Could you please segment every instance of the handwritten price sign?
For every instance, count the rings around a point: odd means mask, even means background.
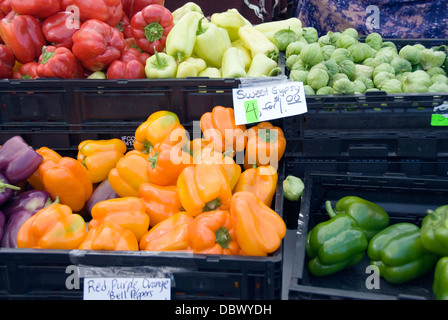
[[[260,85],[233,89],[233,100],[235,117],[235,121],[237,125],[247,124],[257,122],[265,121],[306,113],[307,109],[305,95],[302,82],[298,82],[286,81],[288,82],[275,83],[267,85]]]

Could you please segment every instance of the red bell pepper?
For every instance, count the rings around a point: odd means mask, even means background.
[[[113,27],[117,26],[121,18],[123,13],[121,0],[73,0],[73,4],[79,8],[80,17],[82,21],[86,21],[90,19],[97,19],[106,23]]]
[[[72,51],[76,57],[80,60],[85,68],[91,71],[100,71],[105,69],[114,61],[120,58],[122,52],[125,47],[125,43],[123,35],[118,29],[113,27],[102,21],[95,19],[90,19],[83,23],[78,31],[73,34],[73,44]]]
[[[130,38],[132,38],[131,27],[130,20],[126,14],[124,12],[119,22],[116,27],[123,33],[125,39]]]
[[[42,54],[39,58],[39,65],[37,68],[37,73],[39,77],[56,77],[64,79],[70,79],[74,78],[78,68],[76,59],[73,53],[68,49],[64,47],[44,46],[42,50]]]
[[[75,28],[71,28],[67,26],[67,19],[75,19],[73,13],[68,11],[61,11],[44,20],[42,26],[42,30],[45,37],[47,41],[57,47],[65,47],[71,50],[73,44],[72,35],[78,30]],[[78,18],[79,26],[81,23]]]
[[[3,19],[0,22],[0,35],[5,43],[13,52],[17,60],[21,63],[25,63],[33,61],[39,57],[42,51],[42,47],[46,44],[46,40],[39,22],[36,18],[30,15],[19,15],[12,11]]]
[[[12,78],[15,79],[35,79],[39,77],[37,70],[39,63],[37,62],[32,61],[21,65],[19,69],[13,72]]]
[[[154,46],[158,53],[163,51],[165,47],[167,35],[174,26],[173,17],[170,10],[160,5],[153,4],[146,7],[141,11],[135,14],[131,20],[131,31],[133,36],[136,40],[138,45],[143,51],[151,54],[155,54]]]
[[[125,62],[133,60],[137,60],[141,62],[145,67],[146,63],[146,60],[150,57],[150,53],[142,52],[141,50],[134,47],[129,47],[131,48],[125,49],[125,50],[120,58],[121,61]]]
[[[0,0],[0,11],[4,13],[5,14],[7,14],[12,11],[11,4],[11,0]]]
[[[121,0],[123,8],[124,13],[131,19],[136,13],[140,11],[147,6],[153,4],[157,4],[163,6],[164,6],[165,2],[165,0]]]
[[[145,69],[143,64],[138,60],[130,60],[125,62],[120,60],[116,60],[107,68],[107,79],[142,79],[146,78]]]
[[[15,57],[11,49],[5,45],[4,44],[0,44],[0,78],[8,78],[12,76],[15,63]]]
[[[33,16],[37,18],[45,18],[50,16],[56,13],[60,10],[60,0],[11,0],[11,7],[14,12],[21,15],[29,15]]]

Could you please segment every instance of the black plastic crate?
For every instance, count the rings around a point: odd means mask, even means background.
[[[448,94],[421,93],[387,94],[383,92],[373,92],[360,95],[333,95],[307,96],[307,113],[297,116],[284,118],[285,137],[290,142],[284,155],[288,157],[341,157],[346,156],[372,158],[379,157],[448,157],[448,130],[443,126],[431,126],[431,118],[435,113],[434,108],[442,105],[448,101]]]
[[[368,289],[365,284],[370,272],[366,273],[366,267],[370,264],[367,254],[363,261],[353,267],[329,276],[321,277],[312,276],[307,269],[308,260],[305,249],[307,233],[318,223],[329,219],[325,209],[325,201],[330,200],[334,206],[337,200],[347,195],[355,195],[376,203],[384,208],[390,217],[390,224],[401,222],[413,223],[419,226],[428,209],[435,209],[439,206],[447,204],[448,198],[448,180],[435,178],[410,178],[400,174],[390,175],[374,175],[308,172],[305,177],[305,188],[300,207],[298,218],[294,262],[292,269],[292,277],[289,289],[289,299],[373,299],[377,300],[402,299],[434,299],[432,291],[433,273],[429,272],[424,276],[407,283],[399,285],[391,284],[381,278],[380,283],[380,289]]]
[[[180,252],[120,251],[22,249],[0,248],[0,299],[83,299],[83,278],[79,289],[68,290],[65,283],[71,272],[66,273],[67,266],[75,266],[85,269],[94,268],[113,268],[117,270],[124,268],[138,276],[142,276],[142,269],[149,268],[162,272],[166,272],[171,279],[171,300],[191,300],[195,299],[216,300],[281,300],[283,255],[283,241],[281,247],[266,257],[248,256],[204,255]],[[283,192],[281,184],[283,177],[283,171],[279,171],[279,181],[273,203],[273,208],[279,215],[283,217]]]

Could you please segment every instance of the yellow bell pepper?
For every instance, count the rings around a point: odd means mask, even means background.
[[[77,160],[83,164],[87,169],[93,183],[97,183],[106,179],[111,169],[115,167],[119,159],[123,157],[127,150],[126,144],[121,139],[110,139],[108,140],[86,140],[81,142],[78,147]]]
[[[246,191],[253,193],[255,195],[268,206],[270,207],[274,196],[276,191],[278,176],[277,170],[273,167],[269,165],[265,166],[260,166],[256,168],[250,168],[243,171],[233,191],[235,192]]]
[[[230,209],[231,215],[236,219],[236,236],[238,243],[243,251],[248,255],[262,256],[266,256],[279,248],[286,233],[286,226],[282,218],[272,209],[263,203],[260,199],[250,192],[237,192],[232,196]]]

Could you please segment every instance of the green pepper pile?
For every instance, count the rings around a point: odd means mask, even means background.
[[[407,222],[400,222],[389,225],[390,221],[388,213],[379,205],[356,196],[347,196],[338,200],[334,209],[330,201],[326,201],[325,206],[330,219],[317,224],[308,232],[306,242],[306,251],[308,258],[308,271],[314,276],[327,276],[351,267],[361,262],[367,254],[371,265],[377,266],[381,277],[393,284],[402,284],[418,278],[433,270],[434,274],[433,291],[437,300],[448,300],[448,205],[441,206],[433,211],[429,211],[422,221],[421,227]]]

